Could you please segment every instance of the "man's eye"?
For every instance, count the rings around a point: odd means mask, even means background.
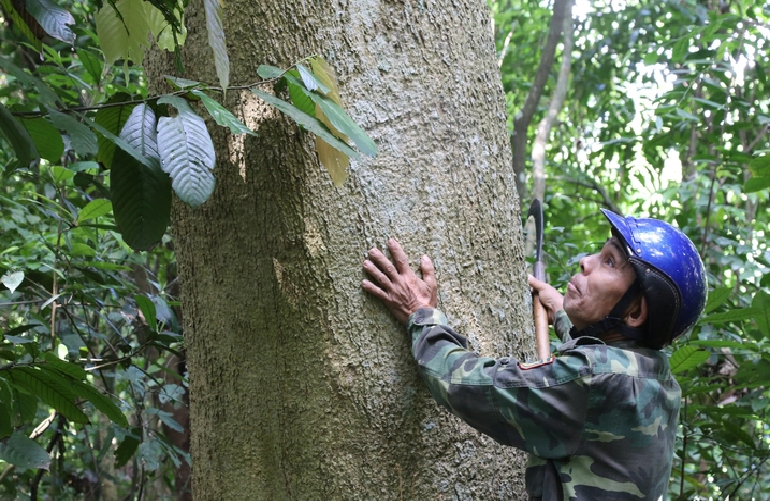
[[[605,262],[608,266],[613,267],[614,267],[614,259],[611,257],[609,257],[605,259]]]

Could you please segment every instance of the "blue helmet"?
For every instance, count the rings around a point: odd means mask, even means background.
[[[623,241],[627,249],[629,260],[635,271],[638,282],[648,306],[648,316],[644,344],[653,348],[660,349],[690,329],[696,322],[705,306],[707,295],[707,280],[704,266],[694,245],[683,232],[660,220],[649,218],[622,217],[606,209],[601,210],[612,226],[612,233]]]

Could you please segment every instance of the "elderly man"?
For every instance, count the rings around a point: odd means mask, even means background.
[[[411,338],[413,355],[434,398],[467,423],[501,443],[514,446],[530,453],[525,479],[530,500],[589,501],[666,500],[682,392],[670,372],[667,356],[660,350],[693,326],[705,305],[707,287],[705,269],[693,244],[681,231],[657,219],[625,217],[604,210],[613,233],[600,252],[580,259],[580,272],[570,280],[564,297],[550,286],[529,276],[529,284],[538,294],[563,342],[555,357],[528,364],[505,358],[486,358],[467,350],[466,338],[452,329],[443,313],[437,309],[437,286],[433,264],[426,255],[421,260],[422,280],[409,267],[407,257],[395,239],[387,242],[394,264],[377,249],[371,250],[363,268],[372,279],[363,281],[363,289],[382,300],[398,321],[406,324]]]

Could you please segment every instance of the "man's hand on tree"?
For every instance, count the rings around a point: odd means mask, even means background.
[[[556,311],[563,309],[563,295],[550,285],[537,279],[532,275],[528,275],[528,283],[534,292],[538,294],[540,302],[547,311],[549,324],[553,324]]]
[[[437,285],[433,263],[427,255],[423,255],[420,263],[423,279],[419,278],[409,266],[408,259],[401,246],[395,239],[391,238],[388,242],[388,248],[393,259],[393,263],[378,249],[370,249],[369,254],[369,259],[364,261],[363,269],[373,280],[364,279],[362,283],[363,289],[383,301],[386,306],[400,323],[406,323],[410,315],[421,308],[435,308],[437,304]]]

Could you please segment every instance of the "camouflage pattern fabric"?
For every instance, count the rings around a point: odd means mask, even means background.
[[[527,363],[505,358],[495,359],[482,357],[467,349],[466,338],[447,326],[447,319],[441,311],[427,308],[416,311],[410,318],[407,327],[412,339],[412,351],[430,391],[436,400],[470,425],[501,443],[522,449],[530,454],[526,474],[527,493],[531,501],[656,501],[666,499],[678,421],[681,391],[670,371],[666,353],[641,347],[629,341],[608,345],[595,338],[583,337],[565,342],[551,360]]]

